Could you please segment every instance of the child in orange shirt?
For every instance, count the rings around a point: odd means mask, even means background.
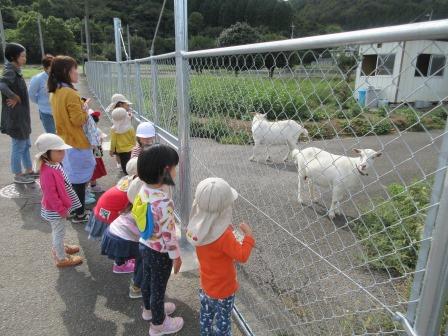
[[[231,335],[231,314],[238,285],[235,265],[235,261],[243,263],[247,261],[255,243],[250,226],[244,223],[239,226],[244,235],[242,243],[237,240],[233,232],[231,224],[232,214],[232,206],[239,194],[224,180],[220,178],[208,178],[198,183],[189,224],[187,230],[187,237],[190,243],[195,246],[200,268],[200,301],[201,305],[200,314],[200,336],[214,335],[225,336]],[[214,331],[212,324],[216,318]]]

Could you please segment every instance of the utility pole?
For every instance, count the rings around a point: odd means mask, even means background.
[[[127,24],[127,37],[128,51],[128,55],[129,59],[132,59],[131,52],[131,48],[130,35],[130,31],[129,24]]]
[[[40,41],[40,47],[42,56],[42,60],[45,56],[44,45],[42,31],[41,27],[40,14],[38,14],[37,21],[38,26],[38,30]]]
[[[90,61],[91,53],[90,36],[88,20],[89,22],[88,0],[86,0],[84,1],[85,7],[85,37],[86,43],[87,57],[88,61]]]
[[[6,42],[4,28],[2,15],[0,9],[0,31],[2,47],[3,53],[3,58],[4,56],[5,49],[6,45]]]

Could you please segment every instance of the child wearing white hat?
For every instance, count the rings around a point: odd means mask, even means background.
[[[191,244],[195,246],[200,268],[200,282],[201,286],[200,293],[200,335],[231,335],[231,315],[234,303],[235,294],[238,289],[235,261],[246,263],[255,243],[251,228],[245,223],[240,224],[240,230],[245,234],[242,244],[237,240],[233,232],[231,224],[232,216],[232,207],[239,194],[224,180],[220,178],[207,178],[198,184],[196,191],[189,223],[187,229],[187,238]],[[215,331],[213,327],[215,319]]]
[[[115,108],[112,112],[112,118],[113,126],[111,127],[110,136],[111,141],[110,148],[110,155],[113,156],[114,154],[119,156],[122,169],[125,174],[127,174],[126,169],[126,165],[130,159],[132,150],[135,144],[135,139],[136,135],[127,111],[123,108]]]
[[[156,135],[155,130],[153,123],[149,122],[142,122],[137,126],[136,133],[136,137],[137,143],[132,150],[131,158],[138,157],[142,150],[154,144]]]
[[[74,246],[64,245],[65,229],[65,219],[69,216],[70,212],[81,207],[80,201],[62,167],[61,163],[64,158],[65,150],[73,147],[68,145],[58,136],[54,134],[46,133],[38,137],[35,144],[39,152],[36,156],[40,170],[40,182],[42,191],[41,214],[42,218],[49,222],[52,228],[53,246],[52,252],[57,267],[62,267],[75,266],[82,263],[82,257],[72,255],[79,252],[79,246]]]
[[[117,108],[124,108],[127,112],[129,116],[130,120],[132,117],[132,102],[127,99],[124,95],[119,93],[116,93],[112,95],[111,99],[111,103],[109,104],[105,110],[106,115],[107,114],[111,114],[114,109]],[[120,162],[120,158],[117,154],[115,156],[117,163],[117,168],[120,168],[122,171],[122,167]]]

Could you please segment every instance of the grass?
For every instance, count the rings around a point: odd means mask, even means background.
[[[30,79],[37,74],[43,71],[42,66],[40,65],[28,65],[28,64],[22,67],[22,72],[24,79]],[[81,75],[83,72],[83,67],[82,65],[78,65],[78,71]]]
[[[41,65],[24,65],[26,66],[22,67],[22,73],[24,78],[26,79],[30,79],[37,74],[43,71]]]

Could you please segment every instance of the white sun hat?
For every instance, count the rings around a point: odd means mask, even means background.
[[[111,102],[105,110],[106,113],[110,113],[114,108],[115,110],[116,105],[121,102],[124,103],[128,103],[126,104],[132,105],[132,101],[131,103],[123,94],[115,93],[111,98]]]
[[[136,137],[146,138],[150,138],[155,137],[155,128],[152,122],[142,122],[137,126],[136,133]]]
[[[207,178],[199,183],[197,187],[189,222],[187,229],[187,239],[193,245],[197,246],[209,244],[217,240],[231,224],[232,216],[232,206],[234,202],[238,197],[237,191],[230,186],[226,181],[220,178]]]
[[[72,148],[72,146],[68,145],[64,142],[62,138],[54,134],[49,133],[45,133],[40,135],[37,139],[35,143],[36,149],[37,147],[38,153],[36,154],[36,158],[38,158],[44,154],[49,150],[64,150]]]

